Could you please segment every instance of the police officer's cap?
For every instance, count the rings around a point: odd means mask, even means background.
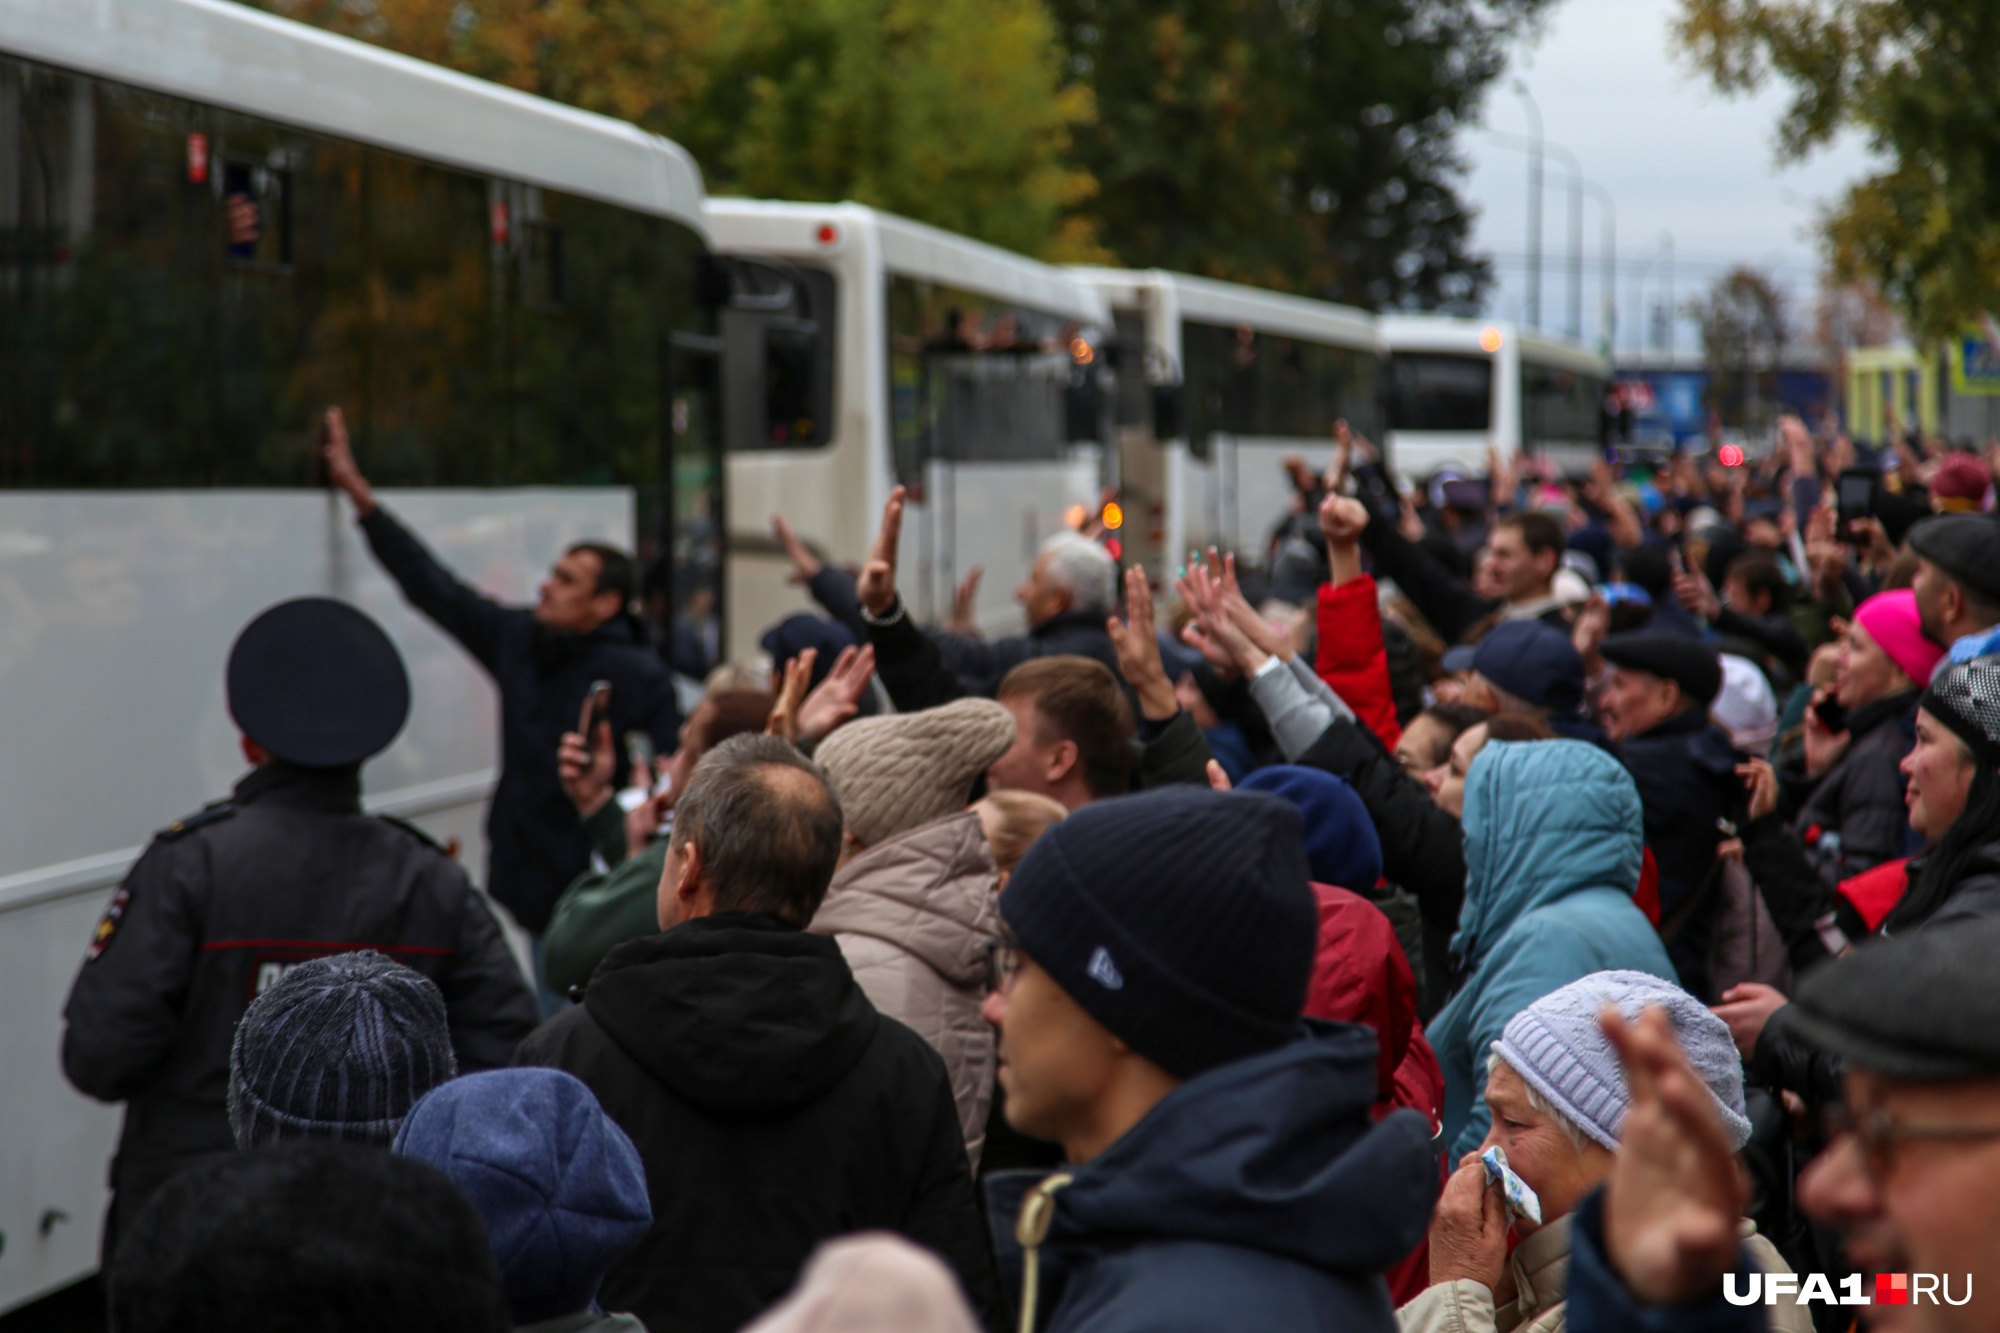
[[[1992,965],[2000,950],[2000,920],[1969,921],[1862,945],[1836,965],[1821,968],[1802,984],[1780,1027],[1850,1065],[1889,1078],[1936,1081],[2000,1078],[2000,970]]]
[[[246,626],[231,649],[225,676],[229,712],[244,734],[274,757],[308,767],[336,767],[359,763],[387,748],[401,729],[410,709],[410,682],[400,655],[387,635],[366,613],[330,598],[308,597],[282,602],[264,611]]]
[[[1643,672],[1678,684],[1684,696],[1706,708],[1713,702],[1722,687],[1722,671],[1717,650],[1690,636],[1663,631],[1642,631],[1610,636],[1601,647],[1602,658],[1616,666]]]
[[[1984,515],[1958,514],[1928,518],[1910,529],[1907,542],[1916,554],[1934,564],[1948,576],[1987,601],[2000,605],[2000,521]]]

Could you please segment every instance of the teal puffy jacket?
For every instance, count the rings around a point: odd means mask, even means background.
[[[1466,778],[1463,822],[1468,879],[1465,900],[1451,950],[1466,979],[1426,1031],[1445,1072],[1443,1131],[1454,1161],[1483,1142],[1490,1119],[1483,1097],[1488,1053],[1510,1019],[1535,1000],[1588,974],[1607,969],[1632,969],[1678,983],[1677,975],[1653,926],[1632,900],[1642,867],[1643,812],[1633,780],[1618,762],[1596,746],[1574,741],[1490,743],[1479,752]]]

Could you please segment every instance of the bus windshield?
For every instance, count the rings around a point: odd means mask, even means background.
[[[1607,389],[1604,378],[1578,371],[1538,363],[1522,358],[1523,418],[1524,442],[1531,447],[1548,443],[1598,444],[1602,439],[1603,404]]]
[[[1390,428],[1404,431],[1487,432],[1491,427],[1493,370],[1491,357],[1468,354],[1394,352],[1390,359]]]

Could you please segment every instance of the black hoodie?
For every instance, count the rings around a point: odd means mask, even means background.
[[[607,1276],[599,1298],[603,1308],[634,1313],[655,1333],[734,1333],[789,1289],[815,1245],[832,1236],[867,1229],[890,1229],[935,1250],[958,1272],[975,1306],[993,1317],[997,1293],[945,1065],[921,1037],[871,1007],[832,938],[807,934],[771,917],[727,914],[702,918],[613,949],[593,976],[584,1002],[547,1022],[523,1043],[515,1062],[561,1068],[584,1081],[637,1147],[644,1161],[654,1216],[653,1229]]]

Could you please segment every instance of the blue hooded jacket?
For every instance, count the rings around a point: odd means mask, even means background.
[[[1375,1036],[1364,1026],[1306,1021],[1302,1039],[1267,1053],[1213,1069],[1176,1089],[1118,1141],[1052,1193],[1052,1216],[1039,1251],[1041,1333],[1213,1333],[1234,1329],[1339,1329],[1346,1333],[1391,1332],[1397,1325],[1383,1274],[1422,1240],[1439,1185],[1424,1118],[1406,1110],[1372,1121],[1377,1076]],[[1011,1218],[994,1230],[1004,1244],[1011,1243]]]
[[[1632,900],[1641,873],[1643,816],[1635,784],[1621,763],[1594,745],[1560,740],[1489,744],[1479,751],[1466,779],[1463,822],[1468,879],[1465,901],[1451,949],[1465,982],[1426,1029],[1445,1074],[1443,1129],[1453,1162],[1484,1140],[1490,1119],[1483,1097],[1487,1055],[1512,1016],[1547,994],[1596,971],[1628,968],[1678,983],[1678,977],[1653,926]]]

